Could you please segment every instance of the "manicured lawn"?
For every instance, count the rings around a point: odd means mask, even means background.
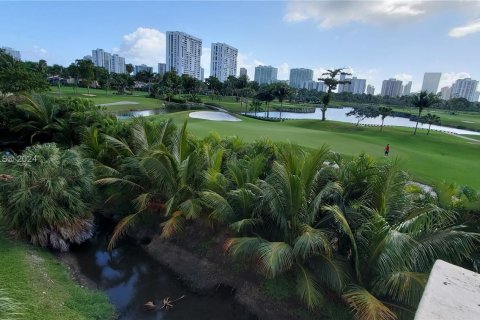
[[[93,319],[104,320],[113,319],[114,309],[105,295],[99,292],[94,292],[81,287],[73,282],[69,275],[65,266],[59,262],[48,252],[17,241],[8,240],[0,228],[0,288],[4,290],[9,297],[19,304],[18,310],[22,315],[14,319],[45,320],[63,320],[67,319],[78,320],[82,319],[89,320]]]
[[[118,112],[124,111],[139,110],[155,109],[164,107],[164,102],[157,99],[149,98],[146,92],[138,91],[134,91],[132,95],[117,95],[113,94],[115,91],[108,90],[108,95],[105,90],[95,89],[90,89],[90,94],[94,95],[96,96],[86,96],[88,92],[87,88],[77,88],[77,92],[76,94],[73,87],[61,87],[61,95],[58,94],[58,87],[52,86],[49,93],[56,96],[78,97],[90,99],[96,104],[103,104],[114,103],[123,101],[134,102],[138,104],[119,105],[105,106],[107,111]]]
[[[451,135],[434,132],[427,136],[425,130],[419,130],[416,136],[412,136],[412,128],[389,127],[380,132],[378,127],[357,127],[351,124],[329,121],[324,122],[316,120],[293,120],[282,122],[270,122],[252,119],[240,116],[243,122],[220,122],[196,119],[190,119],[187,112],[182,112],[155,117],[160,118],[170,118],[179,124],[188,119],[190,133],[202,137],[214,131],[223,136],[238,136],[248,142],[263,137],[267,137],[277,142],[292,142],[308,148],[318,148],[325,143],[334,151],[346,156],[352,156],[364,152],[384,161],[383,150],[388,142],[391,146],[391,158],[398,158],[403,168],[411,173],[416,180],[426,183],[435,185],[443,181],[469,185],[480,190],[480,181],[477,174],[480,170],[480,144],[475,142]]]
[[[473,130],[480,131],[480,112],[464,112],[460,111],[455,114],[449,114],[447,110],[431,109],[422,111],[422,115],[429,113],[434,114],[439,116],[441,120],[441,125],[453,127],[457,127],[461,126],[465,129],[469,129]],[[416,115],[418,114],[418,110],[411,108],[394,108],[395,111],[407,112]]]

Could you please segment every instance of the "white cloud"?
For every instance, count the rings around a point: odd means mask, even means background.
[[[41,46],[35,45],[34,44],[32,54],[37,58],[38,58],[42,59],[47,57],[48,53],[48,51],[44,48],[39,47]]]
[[[166,34],[156,29],[140,27],[133,32],[124,36],[120,48],[114,48],[113,52],[117,53],[125,57],[127,63],[131,63],[135,65],[140,64],[145,64],[154,67],[154,71],[159,62],[165,62],[166,42]]]
[[[259,65],[266,65],[263,62],[253,58],[253,54],[251,53],[247,53],[247,54],[239,52],[237,56],[237,65],[238,69],[242,68],[242,67],[247,69],[247,74],[250,80],[254,80],[254,75],[255,67]],[[239,72],[236,73],[239,74]]]
[[[342,1],[324,0],[326,1],[306,1],[292,0],[287,3],[284,18],[288,22],[299,22],[310,20],[322,28],[328,28],[348,24],[354,22],[381,25],[391,23],[409,23],[413,21],[424,17],[428,15],[443,11],[460,11],[467,14],[478,14],[480,11],[480,4],[470,1],[443,1],[421,0],[388,0],[366,1],[362,0]]]
[[[476,21],[471,22],[463,26],[458,27],[451,29],[449,33],[447,34],[451,37],[456,37],[454,38],[462,37],[479,32],[480,32],[480,20],[476,20]]]
[[[278,66],[277,67],[278,70],[277,75],[277,79],[280,80],[288,80],[289,78],[289,65],[285,62]]]
[[[400,80],[405,84],[413,80],[413,76],[409,74],[403,73],[399,74],[396,74],[394,77],[395,79]]]
[[[471,77],[469,73],[465,72],[457,72],[459,73],[454,72],[451,72],[447,73],[442,73],[441,79],[440,80],[439,89],[446,86],[451,86],[456,80],[460,79],[469,78]]]

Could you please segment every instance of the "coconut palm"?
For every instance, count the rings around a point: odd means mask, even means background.
[[[348,256],[354,270],[353,284],[346,289],[343,296],[346,302],[356,314],[358,319],[396,319],[400,316],[412,317],[420,299],[431,268],[436,259],[443,259],[457,264],[467,259],[474,252],[480,238],[478,234],[465,231],[458,223],[458,213],[440,208],[436,199],[425,194],[411,193],[407,189],[408,176],[399,170],[396,162],[378,165],[369,160],[364,158],[363,162],[366,173],[362,173],[363,193],[343,195],[340,204],[323,206],[323,210],[330,215],[344,235],[339,241],[339,247],[343,254]],[[339,175],[345,177],[356,177],[356,172],[346,172]],[[347,166],[342,171],[358,170]]]
[[[427,135],[429,135],[430,129],[432,124],[440,124],[440,118],[439,116],[428,113],[426,115],[420,118],[420,122],[425,123],[426,123],[429,125],[427,133]]]
[[[329,153],[325,147],[316,152],[307,154],[293,146],[287,146],[280,149],[278,156],[278,160],[273,163],[271,174],[265,179],[258,182],[261,200],[259,205],[261,209],[260,218],[263,223],[248,223],[254,227],[254,231],[245,236],[231,238],[226,245],[227,251],[234,256],[257,259],[261,273],[273,278],[282,274],[287,274],[295,278],[296,291],[300,298],[311,308],[317,307],[322,302],[322,286],[341,293],[347,275],[342,267],[342,263],[335,257],[329,230],[321,228],[320,206],[335,193],[337,185],[330,182],[328,178],[331,168],[323,165]]]
[[[411,97],[411,101],[412,105],[418,109],[418,113],[417,120],[414,132],[414,135],[416,135],[418,124],[420,120],[422,111],[425,109],[430,107],[435,104],[439,101],[438,96],[432,93],[427,93],[427,91],[421,91],[420,93],[412,95]]]
[[[201,175],[206,165],[205,158],[201,149],[193,145],[187,134],[186,123],[179,130],[169,121],[156,123],[145,120],[136,120],[131,129],[131,137],[129,142],[110,136],[104,136],[106,142],[114,153],[118,155],[118,162],[110,166],[104,164],[97,167],[102,173],[96,183],[101,186],[110,185],[118,188],[113,196],[128,197],[136,210],[123,218],[117,225],[113,234],[109,247],[113,247],[118,239],[133,226],[141,215],[148,212],[163,213],[167,220],[162,225],[162,237],[169,237],[181,230],[186,220],[197,218],[201,211],[200,201],[196,194],[201,182]]]
[[[91,204],[94,197],[93,178],[93,167],[91,161],[82,159],[78,152],[71,150],[62,151],[54,144],[45,144],[28,147],[21,155],[21,161],[5,164],[2,172],[7,172],[10,178],[0,180],[0,217],[5,226],[17,234],[25,237],[34,244],[44,247],[50,246],[61,251],[66,251],[71,243],[81,243],[92,236],[92,224]]]
[[[349,73],[344,72],[345,68],[340,68],[336,69],[328,69],[327,72],[323,73],[321,78],[317,79],[320,81],[323,81],[326,86],[328,87],[326,95],[322,99],[323,106],[321,110],[322,112],[322,121],[327,120],[325,115],[329,104],[331,99],[331,93],[336,89],[339,84],[348,84],[351,82],[348,80],[341,80],[337,79],[337,76],[342,75],[352,75]]]

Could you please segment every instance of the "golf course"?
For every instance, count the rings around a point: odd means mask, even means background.
[[[189,118],[189,111],[152,116],[158,119],[172,119],[175,123],[180,124],[187,120],[189,131],[200,138],[215,132],[223,137],[237,136],[245,142],[263,138],[268,138],[275,142],[295,143],[307,148],[314,149],[326,144],[333,151],[347,157],[352,157],[363,152],[375,158],[383,159],[384,146],[388,143],[391,147],[390,157],[384,161],[397,160],[406,171],[417,181],[435,186],[445,182],[471,186],[480,190],[480,180],[476,174],[480,169],[480,136],[465,136],[453,135],[431,131],[428,136],[426,130],[419,129],[417,135],[413,135],[413,129],[401,127],[385,127],[381,132],[379,127],[367,127],[333,121],[328,121],[310,120],[291,120],[280,122],[265,121],[237,115],[242,121],[236,122],[214,121]],[[163,108],[163,101],[147,97],[146,92],[136,91],[131,95],[120,96],[97,89],[90,89],[91,96],[86,96],[88,90],[80,87],[77,94],[72,87],[63,87],[61,96],[80,97],[91,99],[97,104],[114,104],[105,106],[105,111],[114,112]],[[480,114],[460,112],[456,115],[450,115],[449,121],[454,124],[464,123],[465,127],[475,129],[480,122]],[[240,103],[236,102],[233,97],[222,97],[221,100],[213,100],[217,104],[232,112],[240,111]],[[114,105],[122,101],[136,102],[136,104]],[[433,110],[443,118],[446,112],[442,110]],[[203,95],[202,100],[207,103],[213,101],[208,97]],[[52,87],[50,93],[58,95],[57,87]],[[339,106],[338,102],[332,105]],[[424,113],[432,111],[427,109]],[[277,105],[278,101],[271,104]]]

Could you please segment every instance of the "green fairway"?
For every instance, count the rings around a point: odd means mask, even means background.
[[[252,119],[240,116],[243,122],[220,122],[196,119],[189,119],[189,131],[200,137],[214,131],[223,136],[238,136],[246,141],[250,141],[263,137],[268,137],[277,142],[292,142],[308,148],[318,148],[325,143],[334,151],[346,156],[352,156],[364,152],[378,158],[383,158],[383,149],[388,142],[391,146],[391,158],[398,158],[403,168],[412,174],[415,179],[421,182],[435,185],[443,181],[469,185],[480,190],[480,181],[477,174],[480,170],[480,143],[452,135],[434,132],[427,136],[425,130],[419,130],[416,136],[413,136],[411,128],[389,127],[380,132],[378,127],[358,127],[351,124],[329,121],[324,122],[313,120],[293,120],[282,122],[270,122]],[[176,123],[181,123],[188,118],[188,111],[179,113],[157,116],[157,118],[172,118]]]
[[[61,87],[60,94],[59,93],[58,87],[52,86],[49,94],[56,96],[69,97],[78,97],[90,99],[96,104],[105,104],[123,102],[132,102],[137,104],[112,105],[104,107],[109,111],[116,112],[136,110],[142,110],[155,109],[164,107],[163,101],[157,99],[149,98],[147,93],[142,91],[134,91],[132,95],[117,95],[113,93],[116,91],[109,90],[108,93],[104,90],[96,89],[90,89],[90,94],[95,96],[88,96],[88,92],[87,88],[77,88],[77,94],[73,87]]]
[[[105,294],[88,290],[74,283],[64,266],[49,253],[45,251],[20,242],[6,239],[5,231],[0,228],[0,287],[8,297],[18,304],[17,311],[22,315],[8,319],[57,320],[70,320],[113,319],[114,309]],[[7,319],[3,317],[0,309],[0,319]]]

